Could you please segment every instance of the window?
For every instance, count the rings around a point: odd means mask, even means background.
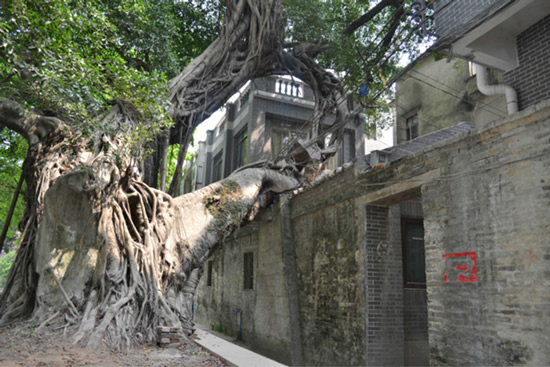
[[[414,114],[406,119],[406,140],[411,140],[417,137],[418,137],[418,114]]]
[[[218,136],[222,134],[225,128],[225,121],[223,121],[218,127],[216,136]]]
[[[343,156],[343,163],[345,163],[349,162],[355,158],[355,141],[354,132],[355,131],[346,129],[347,130],[344,130],[343,142],[343,146],[341,147]]]
[[[250,91],[248,91],[241,97],[240,104],[240,109],[243,109],[249,101]]]
[[[245,254],[244,252],[244,257],[243,262],[244,266],[243,271],[244,269],[244,278],[243,287],[245,290],[248,289],[253,289],[253,280],[254,276],[253,263],[253,252],[246,252]]]
[[[212,260],[209,260],[207,264],[207,286],[212,286]]]
[[[214,182],[218,181],[222,179],[223,169],[223,156],[221,151],[218,155],[216,155],[213,161],[213,168],[212,181]]]
[[[402,228],[403,263],[404,285],[407,288],[426,288],[425,258],[424,241],[424,234],[423,223],[421,219],[403,218],[401,222]]]
[[[247,151],[248,147],[247,136],[247,129],[245,128],[238,133],[235,138],[235,142],[234,146],[235,148],[234,165],[234,169],[241,167],[247,163]]]
[[[272,127],[271,145],[272,157],[275,158],[281,151],[286,145],[290,144],[299,139],[305,139],[308,133],[295,130],[288,129],[282,126]]]

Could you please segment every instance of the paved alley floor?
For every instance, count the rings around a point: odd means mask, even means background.
[[[246,349],[217,336],[207,332],[201,329],[197,328],[195,332],[196,337],[195,341],[200,345],[215,354],[229,362],[239,367],[287,367],[280,363]]]

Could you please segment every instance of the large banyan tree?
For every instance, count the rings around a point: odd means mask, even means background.
[[[40,324],[56,319],[65,322],[75,341],[91,346],[104,344],[119,348],[138,342],[153,342],[155,327],[165,325],[179,328],[185,336],[193,331],[191,305],[202,267],[212,250],[243,222],[252,219],[259,208],[268,204],[273,195],[295,189],[305,181],[302,174],[309,165],[316,165],[335,150],[325,144],[324,134],[328,131],[335,133],[350,116],[363,112],[363,108],[352,108],[343,83],[320,65],[317,57],[328,48],[322,40],[285,39],[282,0],[227,0],[218,13],[222,25],[217,37],[178,74],[169,81],[163,98],[153,92],[153,86],[139,81],[139,73],[124,86],[128,92],[117,94],[116,80],[101,97],[109,108],[96,113],[86,128],[78,117],[93,110],[93,103],[71,109],[50,98],[50,107],[34,108],[31,98],[22,104],[17,97],[25,93],[38,95],[49,89],[54,96],[78,78],[81,93],[93,96],[94,84],[121,64],[128,65],[133,60],[116,58],[109,64],[93,61],[112,29],[107,26],[99,34],[90,31],[90,39],[70,36],[71,29],[57,44],[48,44],[44,58],[38,61],[29,56],[36,50],[15,49],[6,41],[1,49],[3,60],[14,61],[2,69],[3,82],[31,86],[0,100],[0,127],[14,130],[29,142],[29,150],[21,171],[26,184],[25,192],[26,210],[20,224],[21,234],[19,249],[0,301],[0,322],[4,323],[31,315]],[[306,82],[315,91],[316,107],[309,141],[300,143],[279,161],[242,169],[224,180],[189,194],[174,197],[193,130],[250,79],[274,74],[289,74]],[[378,42],[365,43],[359,48],[368,54],[361,67],[362,83],[385,82],[388,52],[399,46],[392,41],[404,19],[405,1],[384,0],[347,31],[351,34],[362,24],[382,14],[385,20],[376,30],[383,35]],[[55,24],[56,19],[81,19],[77,26],[86,31],[89,19],[101,19],[109,9],[126,14],[116,1],[99,2],[106,8],[91,9],[95,2],[75,1],[85,9],[79,13],[53,2],[32,6],[15,1],[1,13],[4,18],[16,14],[46,29],[51,22],[58,32],[66,23]],[[90,65],[100,70],[97,79],[82,83],[87,74],[78,74],[78,65],[64,65],[77,71],[51,86],[38,63],[54,63],[56,53],[68,53],[83,42],[91,44]],[[164,192],[166,149],[179,143],[176,171],[168,192]],[[13,20],[0,28],[4,37],[23,37],[21,22]],[[57,17],[41,19],[42,6],[55,7]],[[323,127],[319,122],[327,112],[336,116],[333,126]],[[155,114],[169,114],[171,123],[167,124]],[[311,159],[297,163],[293,155],[305,156]],[[42,89],[34,89],[29,81],[41,83]],[[296,22],[293,27],[295,32],[305,25]],[[140,107],[140,101],[153,107],[146,110]],[[348,38],[346,42],[360,42],[355,38]],[[18,59],[9,57],[14,49]],[[161,108],[166,98],[171,104]],[[343,7],[347,1],[336,1]]]

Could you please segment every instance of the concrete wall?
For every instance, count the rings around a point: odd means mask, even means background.
[[[419,135],[424,135],[442,128],[452,126],[463,121],[473,121],[473,103],[467,99],[466,82],[470,77],[467,62],[456,60],[449,62],[445,59],[436,61],[433,55],[427,55],[397,83],[396,98],[396,131],[395,138],[397,144],[406,140],[406,119],[413,114],[418,114],[419,120]]]
[[[518,94],[519,104],[520,110],[550,97],[550,16],[546,17],[522,33],[517,38],[517,44],[519,63],[518,67],[504,74],[505,82],[515,88]]]

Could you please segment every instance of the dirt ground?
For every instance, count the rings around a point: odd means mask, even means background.
[[[185,366],[218,367],[227,366],[224,362],[201,347],[191,341],[184,342],[179,348],[160,348],[156,346],[147,346],[137,347],[128,352],[113,352],[105,348],[98,350],[90,350],[73,344],[63,336],[63,329],[57,330],[46,327],[37,332],[36,325],[27,322],[8,326],[0,327],[0,366],[60,366],[65,367],[88,366],[98,367],[125,366],[139,366],[162,367]]]

